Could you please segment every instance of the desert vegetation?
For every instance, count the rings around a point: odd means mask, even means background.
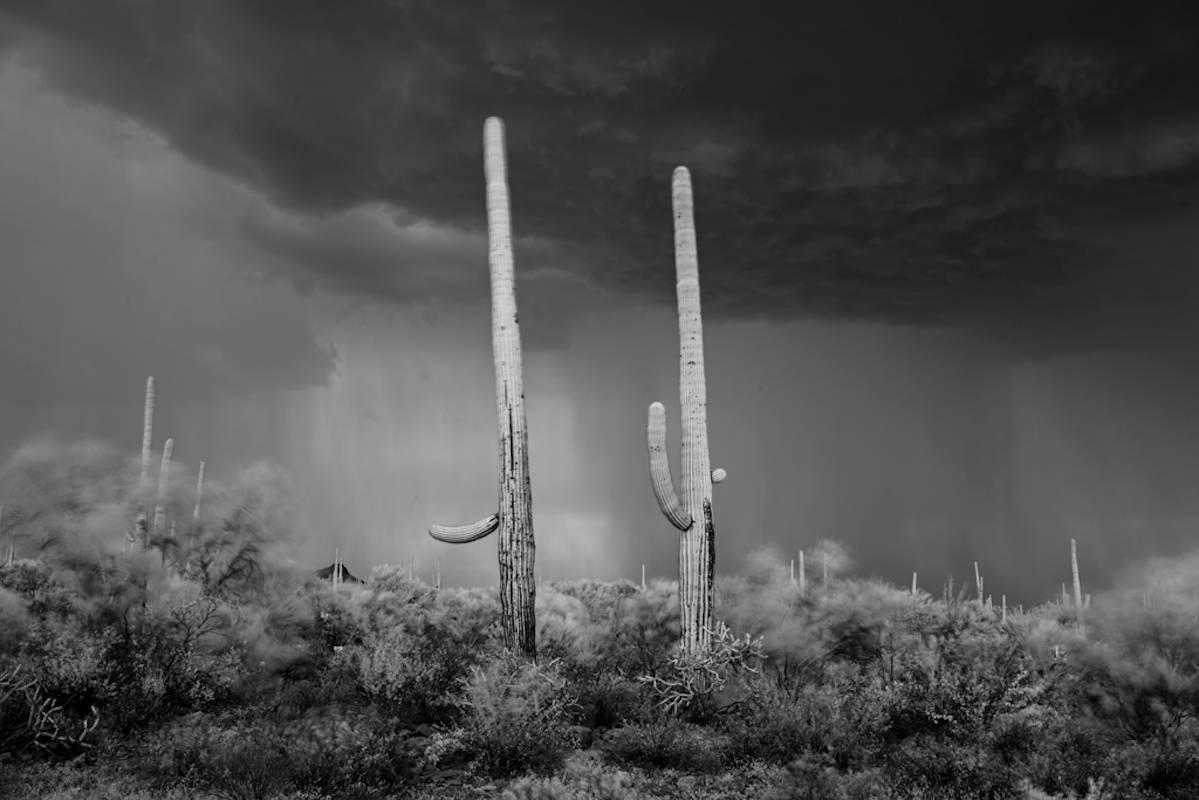
[[[433,587],[399,567],[378,566],[364,583],[335,585],[289,559],[290,508],[284,479],[271,469],[256,466],[223,481],[207,475],[198,523],[178,542],[151,536],[146,549],[125,547],[127,531],[140,515],[138,460],[100,443],[40,440],[17,449],[0,473],[6,503],[0,534],[20,544],[0,572],[0,783],[12,797],[446,798],[488,796],[516,798],[758,797],[779,798],[1190,798],[1199,786],[1199,607],[1193,595],[1199,560],[1148,566],[1139,581],[1093,597],[1082,632],[1075,604],[1055,601],[1027,610],[992,605],[968,587],[935,595],[851,574],[844,549],[827,542],[808,550],[815,574],[798,576],[780,553],[758,552],[741,575],[717,576],[710,646],[699,654],[682,649],[677,582],[547,582],[537,596],[537,660],[507,647],[497,587]],[[173,460],[161,504],[167,519],[192,518],[196,478]]]
[[[711,487],[725,476],[709,463],[698,266],[689,172],[676,169],[673,188],[680,346],[682,475],[676,492],[665,452],[665,407],[651,404],[647,431],[652,485],[661,510],[680,534],[678,580],[535,582],[532,513],[502,123],[493,117],[485,126],[493,334],[500,447],[500,508],[479,523],[429,529],[442,542],[465,545],[498,530],[499,585],[479,588],[429,585],[407,567],[378,566],[365,582],[348,577],[339,553],[325,571],[292,558],[294,519],[284,476],[260,464],[222,480],[176,459],[173,438],[164,442],[152,494],[154,381],[147,379],[140,460],[104,443],[36,439],[15,450],[0,470],[0,534],[9,546],[0,576],[0,790],[15,798],[234,798],[238,800],[498,797],[527,800],[763,797],[769,800],[1176,799],[1199,797],[1199,556],[1151,566],[1116,590],[1083,598],[1077,541],[1070,540],[1073,595],[1026,610],[985,594],[981,565],[973,563],[974,590],[925,591],[852,574],[847,551],[835,542],[801,543],[782,530],[773,538],[799,557],[756,551],[740,575],[716,573]]]

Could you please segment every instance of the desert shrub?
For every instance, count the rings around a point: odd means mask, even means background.
[[[1094,643],[1079,651],[1074,668],[1078,674],[1076,686],[1085,713],[1113,728],[1123,737],[1131,741],[1151,743],[1163,751],[1175,751],[1194,739],[1196,731],[1195,722],[1199,714],[1199,665],[1178,666],[1155,649],[1123,654],[1106,644]]]
[[[228,618],[211,598],[167,597],[144,609],[136,603],[125,610],[123,624],[117,628],[105,653],[105,660],[113,688],[107,704],[111,711],[111,726],[121,734],[128,734],[173,715],[201,709],[230,698],[244,675],[243,648],[231,645],[226,637],[231,634]]]
[[[664,667],[679,641],[681,634],[676,583],[655,580],[646,589],[630,594],[617,592],[612,595],[611,606],[600,606],[591,617],[597,624],[588,631],[594,637],[591,647],[595,657],[592,667],[595,671],[632,675],[655,674]]]
[[[1060,751],[1062,764],[1053,769],[1040,769],[1034,776],[1046,789],[1060,785],[1078,791],[1087,777],[1102,778],[1113,791],[1142,792],[1151,797],[1190,797],[1199,791],[1199,667],[1178,660],[1178,650],[1185,650],[1187,634],[1177,631],[1178,623],[1167,617],[1142,631],[1115,630],[1138,616],[1105,620],[1112,641],[1087,641],[1075,645],[1062,669],[1067,673],[1056,694],[1073,731],[1059,731],[1050,740],[1051,748]]]
[[[467,754],[475,769],[492,776],[507,776],[530,772],[546,774],[559,769],[576,742],[570,730],[570,720],[575,707],[567,682],[554,662],[532,664],[514,656],[504,655],[483,666],[474,668],[463,697],[457,700],[463,712],[458,725],[449,732],[439,746],[451,757]]]
[[[1042,706],[1026,714],[1025,724],[1035,738],[1037,744],[1027,755],[1026,774],[1032,784],[1050,793],[1060,795],[1085,795],[1089,790],[1089,783],[1106,772],[1111,776],[1112,763],[1110,758],[1115,744],[1110,734],[1092,720],[1076,718],[1051,707]]]
[[[793,674],[803,665],[819,661],[824,651],[813,619],[814,605],[811,587],[806,598],[800,596],[798,586],[790,581],[787,567],[776,553],[770,550],[759,550],[750,554],[747,560],[747,574],[742,576],[721,576],[718,582],[721,618],[733,629],[761,640],[763,653],[778,670],[778,677],[796,685],[803,679],[799,674]]]
[[[527,776],[517,779],[507,786],[501,796],[502,800],[634,800],[642,795],[634,790],[627,776],[618,772],[605,771],[598,765],[578,765],[568,763],[562,776],[546,777]]]
[[[925,652],[905,653],[899,660],[885,705],[881,762],[897,791],[926,797],[999,798],[1012,797],[1036,743],[1034,737],[1037,728],[1026,714],[1044,699],[1045,687],[1020,639],[988,625],[981,609],[971,604],[950,604],[944,616],[925,635]]]
[[[149,739],[140,756],[142,769],[166,782],[180,781],[234,798],[265,798],[287,791],[309,791],[337,797],[348,789],[397,788],[407,784],[414,777],[419,754],[405,734],[380,715],[356,710],[352,716],[334,709],[292,718],[276,716],[264,717],[241,712],[213,716],[198,712],[175,721]]]
[[[460,710],[459,700],[474,667],[485,662],[501,649],[497,640],[498,606],[490,594],[468,591],[437,592],[395,576],[389,576],[393,589],[376,586],[374,577],[353,610],[363,631],[361,644],[346,645],[330,664],[350,666],[364,695],[397,716],[413,722],[452,723]]]
[[[567,673],[577,675],[593,673],[598,665],[607,627],[614,609],[613,605],[605,609],[590,607],[583,597],[596,602],[599,598],[595,592],[580,591],[581,597],[562,590],[568,586],[578,591],[579,585],[552,584],[539,590],[537,594],[536,612],[538,653],[559,662]]]
[[[664,716],[654,721],[628,725],[608,731],[601,740],[600,747],[606,759],[616,764],[654,768],[670,768],[693,772],[713,772],[719,770],[728,762],[733,745],[729,737],[708,727],[684,721],[672,716]]]
[[[833,767],[842,771],[865,768],[878,750],[883,726],[886,694],[876,678],[849,671],[829,675],[823,683],[807,685],[794,694],[780,687],[768,678],[759,679],[745,703],[719,721],[719,726],[735,744],[732,754],[738,761],[761,761],[777,764],[788,764],[807,753],[821,754]]]
[[[61,619],[80,616],[87,609],[83,599],[70,585],[73,576],[57,569],[51,564],[41,560],[21,559],[9,564],[0,565],[0,586],[22,599],[29,615],[39,618],[54,617]]]
[[[638,679],[650,687],[652,697],[659,711],[698,723],[709,722],[719,714],[740,703],[744,679],[757,674],[763,657],[760,640],[754,640],[748,634],[737,638],[723,622],[718,621],[712,635],[709,648],[699,653],[677,652],[668,657],[666,665],[652,674],[642,675]]]
[[[786,775],[772,786],[764,796],[764,800],[887,800],[892,797],[884,777],[878,770],[844,773],[818,757],[812,755],[797,759],[788,765]]]
[[[985,743],[925,735],[910,737],[899,745],[888,749],[881,764],[889,784],[899,796],[935,800],[1014,800],[1019,797],[1018,788],[1023,770],[1003,762]]]
[[[0,784],[3,788],[2,795],[7,800],[116,800],[195,800],[195,789],[184,786],[157,787],[145,777],[131,772],[121,764],[108,761],[107,754],[101,754],[94,760],[75,759],[68,761],[43,762],[35,761],[22,764],[19,768],[0,766]]]
[[[655,707],[649,689],[643,682],[615,673],[593,673],[571,681],[571,689],[577,701],[577,717],[581,724],[594,729],[607,729],[631,722],[648,720],[655,715]]]

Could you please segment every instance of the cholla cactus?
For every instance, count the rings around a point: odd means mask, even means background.
[[[747,634],[741,637],[735,636],[723,621],[717,621],[715,627],[708,631],[708,647],[702,651],[682,651],[671,656],[665,673],[639,676],[638,681],[650,686],[658,698],[658,708],[670,714],[680,714],[696,705],[711,706],[719,692],[727,686],[729,678],[736,673],[760,674],[760,666],[765,657],[764,638],[760,636],[756,639]]]
[[[657,401],[650,405],[647,429],[651,479],[655,497],[663,514],[681,533],[679,548],[679,593],[683,651],[703,651],[709,647],[714,587],[715,535],[712,511],[712,486],[725,478],[725,470],[710,468],[707,429],[706,390],[697,249],[690,172],[683,166],[673,172],[672,201],[674,215],[678,318],[680,341],[680,393],[682,437],[681,492],[675,490],[665,449],[665,407]]]
[[[433,525],[428,531],[433,538],[452,544],[476,541],[499,529],[498,551],[502,621],[507,648],[535,658],[536,650],[534,557],[535,553],[520,340],[516,302],[503,122],[493,116],[485,122],[484,133],[492,312],[492,334],[500,446],[499,512],[469,525],[453,527]]]

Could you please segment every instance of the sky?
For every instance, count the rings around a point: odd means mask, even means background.
[[[717,571],[736,572],[754,547],[774,546],[786,557],[827,537],[847,545],[857,573],[938,589],[949,574],[962,583],[979,560],[988,588],[1023,603],[1052,597],[1069,577],[1069,538],[1077,537],[1085,581],[1100,589],[1136,560],[1190,551],[1199,525],[1199,281],[1199,7],[1154,0],[1111,11],[1088,2],[922,3],[918,9],[880,0],[811,4],[714,5],[663,0],[599,3],[261,0],[0,0],[0,452],[41,433],[98,437],[137,452],[145,376],[157,378],[156,449],[172,435],[177,462],[218,476],[263,458],[287,472],[295,501],[298,558],[323,566],[338,546],[352,572],[410,560],[456,584],[495,581],[495,542],[448,546],[427,537],[427,525],[470,522],[494,511],[498,481],[482,168],[482,120],[493,114],[506,120],[539,574],[551,578],[673,576],[678,536],[653,502],[645,449],[646,406],[666,402],[673,464],[678,467],[678,362],[669,181],[674,166],[689,166],[695,187],[712,462],[730,473],[716,491]]]

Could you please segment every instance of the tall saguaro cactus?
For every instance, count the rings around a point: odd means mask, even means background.
[[[432,525],[428,533],[437,540],[453,544],[474,542],[499,529],[498,554],[502,621],[507,647],[533,658],[536,654],[534,606],[535,597],[534,562],[535,552],[520,339],[517,313],[503,121],[491,116],[484,124],[484,148],[492,312],[492,337],[500,445],[499,512],[472,524],[454,527]]]
[[[206,462],[202,460],[199,463],[192,520],[192,526],[189,536],[189,540],[193,546],[196,539],[199,533],[200,525],[200,518],[205,476]]]
[[[715,552],[715,532],[712,514],[712,485],[724,479],[724,470],[710,470],[707,429],[706,389],[696,236],[690,173],[685,166],[674,170],[672,183],[680,354],[680,387],[682,442],[682,467],[680,491],[675,490],[665,449],[666,425],[664,405],[656,401],[650,405],[647,429],[651,478],[655,497],[665,517],[681,532],[679,554],[679,593],[683,651],[695,653],[708,649],[712,622]]]
[[[13,564],[15,560],[15,548],[16,536],[15,531],[10,538],[5,564],[9,565]],[[5,506],[0,503],[0,524],[3,520]]]
[[[147,545],[149,530],[148,514],[145,504],[149,486],[149,472],[152,453],[152,436],[155,396],[154,377],[148,376],[146,382],[143,421],[143,433],[140,468],[137,492],[139,506],[135,528],[128,537],[131,542],[140,537],[143,551]]]
[[[1076,540],[1071,537],[1071,558],[1073,589],[1078,625],[1081,630],[1085,630],[1084,617],[1084,608],[1078,561]]]

